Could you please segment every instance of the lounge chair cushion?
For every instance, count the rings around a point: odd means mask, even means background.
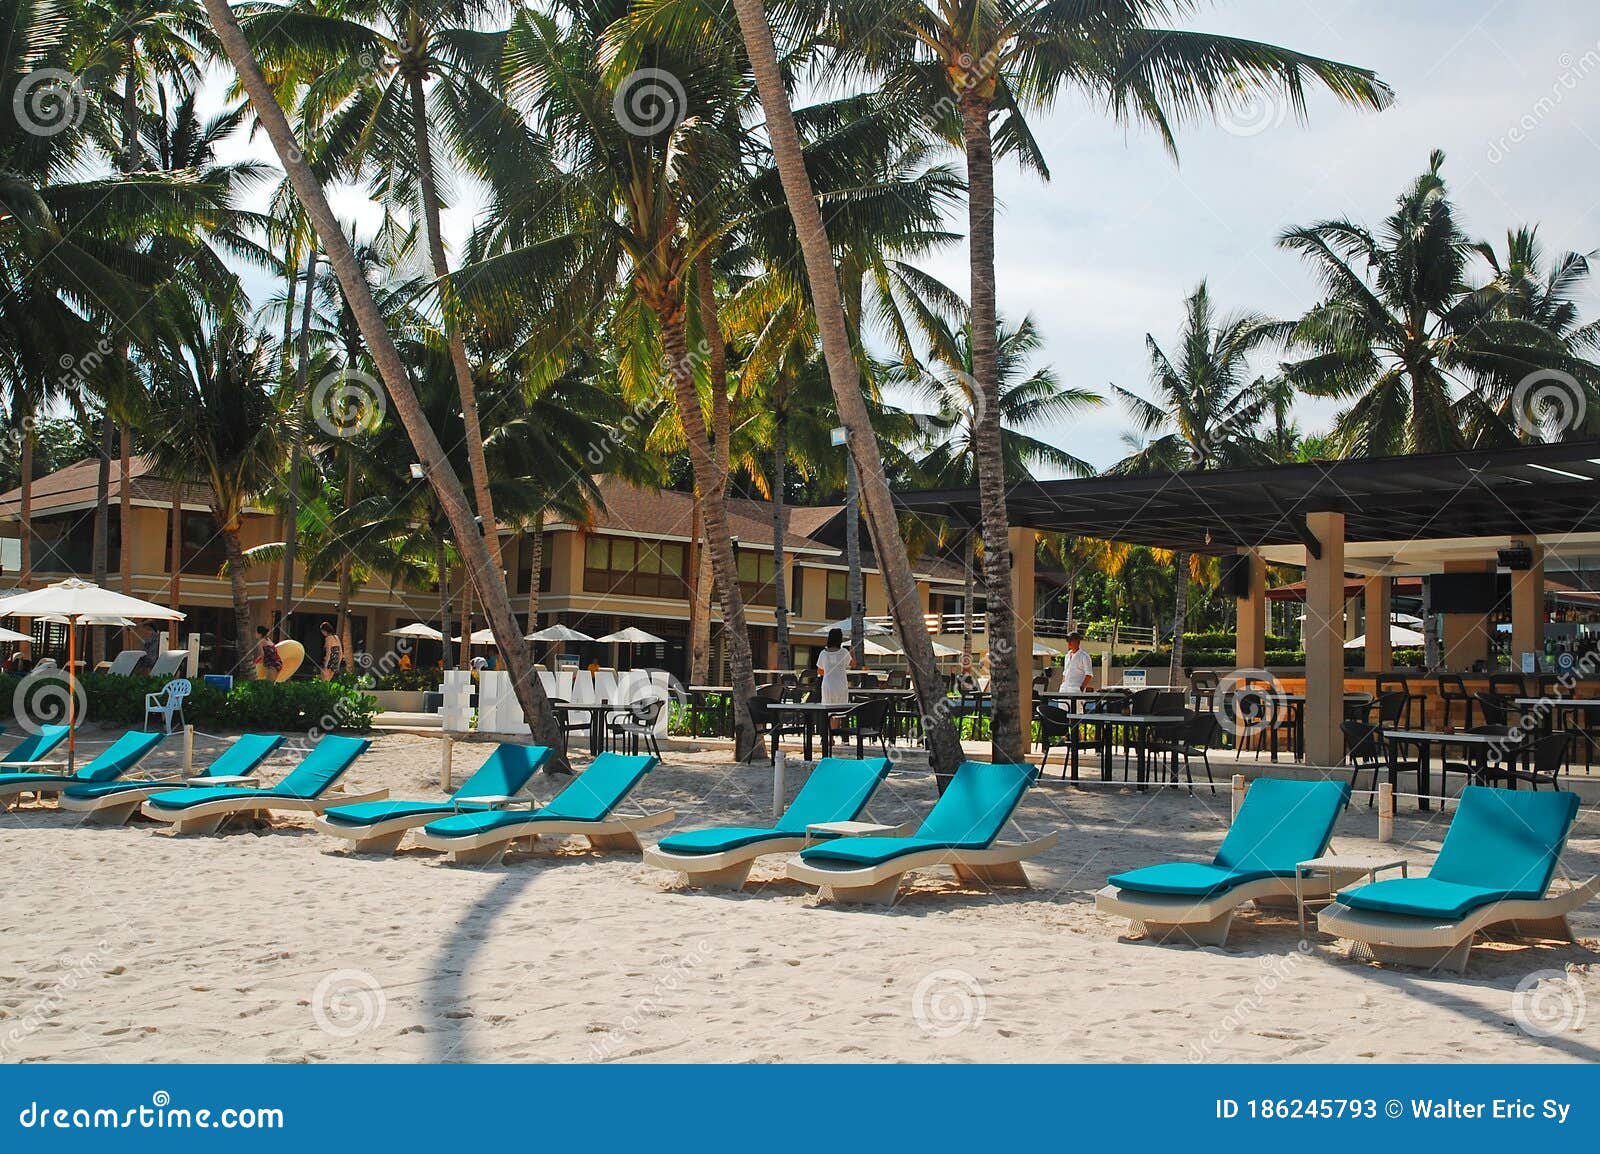
[[[307,800],[315,798],[335,782],[371,744],[369,740],[330,735],[322,738],[293,771],[274,787],[266,789],[230,787],[201,787],[161,792],[150,799],[150,805],[163,810],[180,810],[214,801],[247,798]]]
[[[41,772],[18,772],[14,773],[0,773],[0,788],[22,786],[30,784],[57,784],[79,780],[75,776],[53,774]]]
[[[515,796],[520,793],[534,773],[552,757],[550,747],[500,744],[483,763],[454,793],[453,797],[496,796]]]
[[[810,825],[829,822],[855,820],[889,772],[890,763],[888,758],[853,759],[829,757],[818,763],[793,801],[775,824],[774,830],[802,837]]]
[[[1236,872],[1292,877],[1298,863],[1320,857],[1329,845],[1337,819],[1349,800],[1349,782],[1260,778],[1251,783],[1244,799],[1212,864]]]
[[[446,816],[460,812],[480,812],[489,808],[481,804],[458,803],[449,800],[427,801],[385,800],[337,807],[327,810],[324,817],[335,824],[354,826],[370,826],[397,818],[432,815]]]
[[[1037,767],[1003,763],[964,762],[926,819],[911,838],[866,837],[837,839],[802,851],[802,859],[809,862],[836,862],[854,865],[874,865],[926,850],[949,849],[985,849],[994,842],[1037,774]]]
[[[42,725],[37,733],[33,733],[25,737],[0,759],[0,770],[8,763],[41,761],[68,737],[69,731],[68,727],[63,725]]]
[[[1501,789],[1471,786],[1465,788],[1439,854],[1429,873],[1430,879],[1503,892],[1509,896],[1536,899],[1545,895],[1578,808],[1579,798],[1572,792],[1509,791]]]
[[[1205,863],[1165,863],[1138,869],[1109,877],[1109,883],[1121,889],[1150,894],[1208,897],[1226,891],[1244,883],[1276,876],[1293,877],[1292,869],[1286,873],[1262,870],[1237,871]]]
[[[1365,885],[1339,893],[1340,902],[1353,908],[1441,920],[1454,920],[1481,906],[1513,896],[1505,891],[1438,880],[1432,877],[1418,878],[1395,878]]]
[[[770,840],[803,836],[774,828],[732,827],[721,827],[678,832],[663,839],[658,843],[659,848],[670,853],[689,855],[715,854]]]
[[[202,776],[214,777],[247,776],[254,772],[266,758],[284,742],[285,738],[279,735],[244,734],[210,764]],[[131,780],[69,786],[65,791],[65,795],[76,800],[87,800],[139,790],[165,791],[180,788],[181,783],[173,781],[164,782]]]
[[[532,812],[520,809],[458,814],[427,825],[424,832],[437,837],[468,837],[530,822],[602,822],[659,761],[651,755],[627,756],[608,752],[601,754],[543,808]]]
[[[75,777],[83,782],[106,782],[116,779],[141,762],[167,736],[159,732],[130,731],[125,733],[88,764],[77,770]]]

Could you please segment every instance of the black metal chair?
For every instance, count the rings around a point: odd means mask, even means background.
[[[1488,752],[1500,755],[1491,760],[1487,755],[1482,760],[1454,761],[1445,758],[1441,760],[1440,773],[1440,798],[1448,796],[1448,779],[1451,772],[1462,776],[1466,784],[1493,785],[1490,779],[1507,776],[1510,760],[1521,750],[1511,738],[1511,728],[1502,722],[1491,722],[1464,731],[1474,735],[1506,738],[1505,747]]]
[[[561,735],[564,755],[569,749],[569,734],[576,733],[588,736],[593,733],[590,715],[570,710],[560,710],[556,712],[558,725]],[[568,700],[563,698],[551,698],[552,704],[569,704]]]
[[[1436,677],[1438,694],[1441,700],[1443,713],[1442,724],[1447,727],[1452,724],[1454,706],[1460,704],[1463,708],[1462,728],[1471,728],[1473,721],[1474,696],[1465,688],[1464,679],[1458,674],[1441,674]]]
[[[782,737],[789,734],[803,736],[805,729],[799,721],[785,721],[786,714],[772,712],[768,707],[776,702],[758,692],[756,696],[749,698],[747,703],[758,738],[764,734],[768,741],[769,763],[775,761],[775,755]]]
[[[1510,718],[1514,708],[1511,701],[1492,692],[1479,692],[1473,695],[1483,716],[1485,726],[1506,727],[1511,724]]]
[[[889,714],[893,703],[891,699],[879,697],[862,703],[843,716],[847,722],[836,735],[845,739],[854,738],[856,743],[856,754],[858,759],[863,756],[865,740],[876,740],[885,756],[888,755]]]
[[[1398,693],[1403,697],[1405,702],[1401,717],[1394,722],[1407,728],[1412,727],[1412,703],[1414,699],[1406,677],[1397,675],[1380,675],[1375,678],[1375,689],[1379,699],[1391,693]],[[1425,712],[1422,723],[1425,724]]]
[[[1528,688],[1523,675],[1515,673],[1494,673],[1488,677],[1488,689],[1489,693],[1508,699],[1514,703],[1515,699],[1529,696]]]
[[[1398,691],[1382,692],[1368,710],[1376,710],[1375,724],[1382,730],[1408,727],[1405,723],[1409,702],[1409,695]]]
[[[1212,711],[1215,704],[1214,697],[1220,683],[1218,674],[1212,670],[1195,670],[1189,676],[1189,693],[1194,709],[1207,712]]]
[[[1051,751],[1057,747],[1065,750],[1062,776],[1064,780],[1068,777],[1071,753],[1075,750],[1099,751],[1100,743],[1098,734],[1092,738],[1086,735],[1089,729],[1086,723],[1068,720],[1068,711],[1050,703],[1039,702],[1034,705],[1034,718],[1040,725],[1040,740],[1043,750],[1039,772],[1042,779]]]
[[[1379,772],[1385,765],[1384,747],[1382,731],[1379,726],[1360,720],[1347,720],[1340,724],[1346,747],[1346,759],[1352,767],[1351,792],[1359,789],[1359,775],[1364,767],[1371,772],[1373,793],[1377,790]],[[1369,795],[1369,808],[1372,800]]]
[[[1524,766],[1520,768],[1509,762],[1500,771],[1513,787],[1518,780],[1528,781],[1536,790],[1541,783],[1548,784],[1552,790],[1559,789],[1559,775],[1566,765],[1572,734],[1558,730],[1535,739],[1525,750],[1526,758]]]
[[[630,754],[638,754],[641,742],[659,759],[661,753],[655,732],[664,703],[660,698],[629,704],[626,713],[614,716],[608,723],[608,730],[612,740],[612,747],[616,748],[621,739],[626,738]]]
[[[1217,789],[1209,759],[1209,749],[1218,744],[1222,733],[1221,725],[1215,713],[1209,710],[1188,710],[1185,715],[1185,723],[1172,735],[1158,736],[1152,745],[1152,752],[1169,754],[1181,763],[1183,772],[1192,792],[1194,781],[1192,773],[1192,759],[1197,757],[1202,760],[1208,782],[1214,795]]]

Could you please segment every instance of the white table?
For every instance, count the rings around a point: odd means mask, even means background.
[[[254,787],[259,785],[260,779],[257,775],[225,775],[207,776],[203,775],[185,779],[185,785],[193,787]]]
[[[497,795],[474,795],[461,797],[451,797],[451,803],[458,807],[465,805],[473,805],[480,806],[490,809],[502,809],[520,803],[532,803],[535,799],[524,796]]]
[[[1349,854],[1326,854],[1321,857],[1297,863],[1295,878],[1295,894],[1301,939],[1306,936],[1305,899],[1302,881],[1309,877],[1324,876],[1329,880],[1331,892],[1344,883],[1366,875],[1370,881],[1376,881],[1379,872],[1397,868],[1403,878],[1408,876],[1409,863],[1405,860]]]
[[[807,836],[813,838],[882,836],[887,837],[897,837],[908,836],[912,828],[909,823],[898,825],[888,825],[857,821],[839,821],[835,822],[812,823],[807,826]]]

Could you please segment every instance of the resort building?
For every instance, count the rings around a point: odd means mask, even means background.
[[[551,517],[544,525],[541,570],[533,575],[534,542],[522,531],[501,529],[502,553],[518,619],[527,624],[530,592],[538,580],[534,629],[560,623],[596,637],[633,624],[665,640],[662,644],[627,647],[568,642],[561,653],[580,662],[654,667],[687,677],[699,526],[689,493],[643,489],[612,479],[600,480],[601,502],[585,525]],[[110,479],[108,584],[119,589],[123,547],[130,549],[132,595],[177,606],[188,615],[182,631],[202,634],[207,669],[232,666],[232,591],[207,489],[194,483],[178,486],[135,457],[129,476],[130,530],[121,526],[122,489],[115,462]],[[785,548],[790,577],[789,620],[797,663],[821,643],[826,627],[851,615],[844,506],[790,508]],[[38,480],[32,485],[32,584],[91,574],[97,462],[89,458]],[[772,507],[763,501],[729,501],[730,522],[757,668],[777,667]],[[356,587],[350,603],[353,651],[380,654],[390,647],[387,631],[416,621],[439,625],[442,610],[438,588],[392,587],[380,578]],[[959,647],[965,583],[961,565],[943,558],[923,557],[915,563],[919,592],[932,629]],[[339,594],[333,581],[309,581],[297,571],[289,630],[315,658],[322,648],[317,625],[335,616]],[[246,580],[254,623],[273,624],[284,616],[282,565],[271,562],[251,567]],[[284,540],[283,520],[274,510],[249,509],[240,536],[246,550]],[[865,616],[886,621],[889,609],[864,526],[861,533]],[[450,578],[450,635],[460,636],[463,612],[472,613],[478,629],[484,622],[458,570]],[[0,495],[0,537],[20,538],[21,491]],[[712,671],[721,670],[720,613],[712,601]],[[429,665],[439,658],[439,645],[422,642],[416,660]],[[42,623],[34,628],[46,651],[55,643]],[[22,575],[8,568],[2,584],[14,587]],[[174,534],[180,542],[181,560],[174,575]]]

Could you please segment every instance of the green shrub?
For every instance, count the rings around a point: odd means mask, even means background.
[[[277,731],[309,730],[313,728],[363,732],[370,729],[377,702],[352,681],[344,678],[328,682],[317,680],[283,682],[237,681],[227,694],[196,679],[184,706],[184,719],[198,728],[232,728]],[[91,723],[131,726],[143,724],[145,694],[160,692],[168,678],[128,677],[90,673],[79,679],[86,701],[86,720]],[[33,696],[20,700],[16,696],[20,679],[16,675],[0,674],[0,709],[28,708]],[[52,715],[39,720],[57,720]]]
[[[443,679],[443,672],[436,668],[414,668],[408,670],[396,669],[377,679],[372,688],[385,691],[436,692]]]

